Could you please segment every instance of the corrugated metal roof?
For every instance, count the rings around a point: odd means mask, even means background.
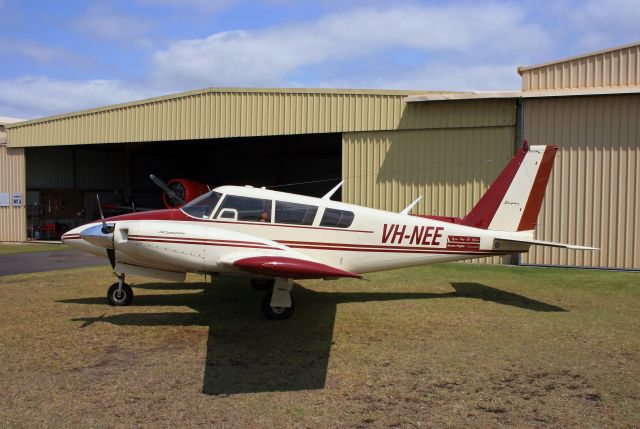
[[[189,97],[197,95],[216,93],[228,93],[233,94],[237,93],[254,94],[266,93],[271,94],[330,94],[353,95],[405,95],[419,93],[437,93],[440,91],[398,90],[372,89],[364,89],[360,90],[352,89],[305,88],[251,88],[229,87],[223,88],[212,87],[201,89],[171,94],[100,107],[28,120],[17,119],[7,123],[7,124],[18,121],[22,123],[6,127],[13,128],[60,119],[93,114],[106,111],[124,109],[149,104]]]
[[[640,87],[620,87],[618,88],[601,88],[579,89],[560,90],[548,91],[502,91],[490,92],[478,91],[462,93],[424,94],[407,96],[404,101],[408,103],[439,101],[472,100],[492,99],[515,98],[542,98],[557,97],[580,96],[612,95],[619,94],[629,94],[640,93]]]
[[[22,122],[8,127],[8,146],[13,147],[56,146],[61,145],[164,141],[344,132],[421,128],[437,122],[442,115],[427,117],[416,113],[416,109],[403,102],[405,96],[422,92],[417,91],[383,90],[289,89],[262,89],[211,88],[178,94]]]
[[[518,73],[521,74],[525,71],[549,66],[586,58],[609,53],[622,50],[636,47],[640,47],[640,42],[632,42],[632,43],[590,52],[573,56],[563,58],[534,65],[526,66],[519,66],[517,69]]]
[[[635,87],[640,86],[640,42],[630,44],[555,61],[527,67],[519,67],[518,71],[522,76],[522,91],[547,91],[571,89]]]

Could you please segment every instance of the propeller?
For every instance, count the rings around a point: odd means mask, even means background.
[[[101,230],[103,234],[108,234],[112,232],[113,232],[113,227],[110,226],[106,224],[105,217],[104,217],[99,196],[99,194],[96,194],[96,198],[97,200],[100,217],[102,222],[102,226]]]
[[[99,194],[96,194],[99,212],[101,218],[102,224],[101,231],[104,235],[113,233],[113,226],[107,225],[104,217],[99,196]],[[116,262],[115,253],[115,249],[112,247],[106,249],[107,256],[112,267],[115,268]]]
[[[161,179],[151,173],[149,176],[152,181],[159,187],[166,192],[167,196],[171,199],[176,201],[181,205],[185,204],[185,200],[179,195],[175,191],[175,190],[166,185]]]

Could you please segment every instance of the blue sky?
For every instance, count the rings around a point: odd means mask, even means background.
[[[34,1],[0,0],[0,116],[32,118],[205,87],[309,87],[453,90],[507,90],[520,88],[517,65],[530,65],[640,40],[640,0],[482,1],[430,1],[322,0],[316,2],[291,0],[190,0]]]

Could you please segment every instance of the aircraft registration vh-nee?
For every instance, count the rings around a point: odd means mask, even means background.
[[[294,308],[291,293],[294,279],[316,279],[361,278],[364,273],[442,262],[527,252],[532,244],[582,250],[598,249],[533,239],[535,226],[557,150],[555,146],[527,146],[526,141],[470,212],[461,218],[408,214],[419,199],[397,213],[332,201],[331,197],[342,183],[321,198],[317,198],[253,187],[223,186],[213,189],[179,208],[124,214],[100,220],[74,229],[63,235],[62,240],[75,248],[107,257],[118,279],[108,290],[107,298],[110,304],[118,306],[129,305],[134,297],[131,287],[124,282],[126,273],[174,281],[184,281],[187,272],[250,278],[254,288],[268,291],[261,304],[267,319],[280,320],[290,318]]]

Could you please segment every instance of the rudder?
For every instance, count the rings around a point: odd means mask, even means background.
[[[557,150],[557,146],[528,146],[527,141],[511,160],[470,212],[459,222],[465,225],[486,229],[506,231],[532,231],[535,227],[536,223]]]

